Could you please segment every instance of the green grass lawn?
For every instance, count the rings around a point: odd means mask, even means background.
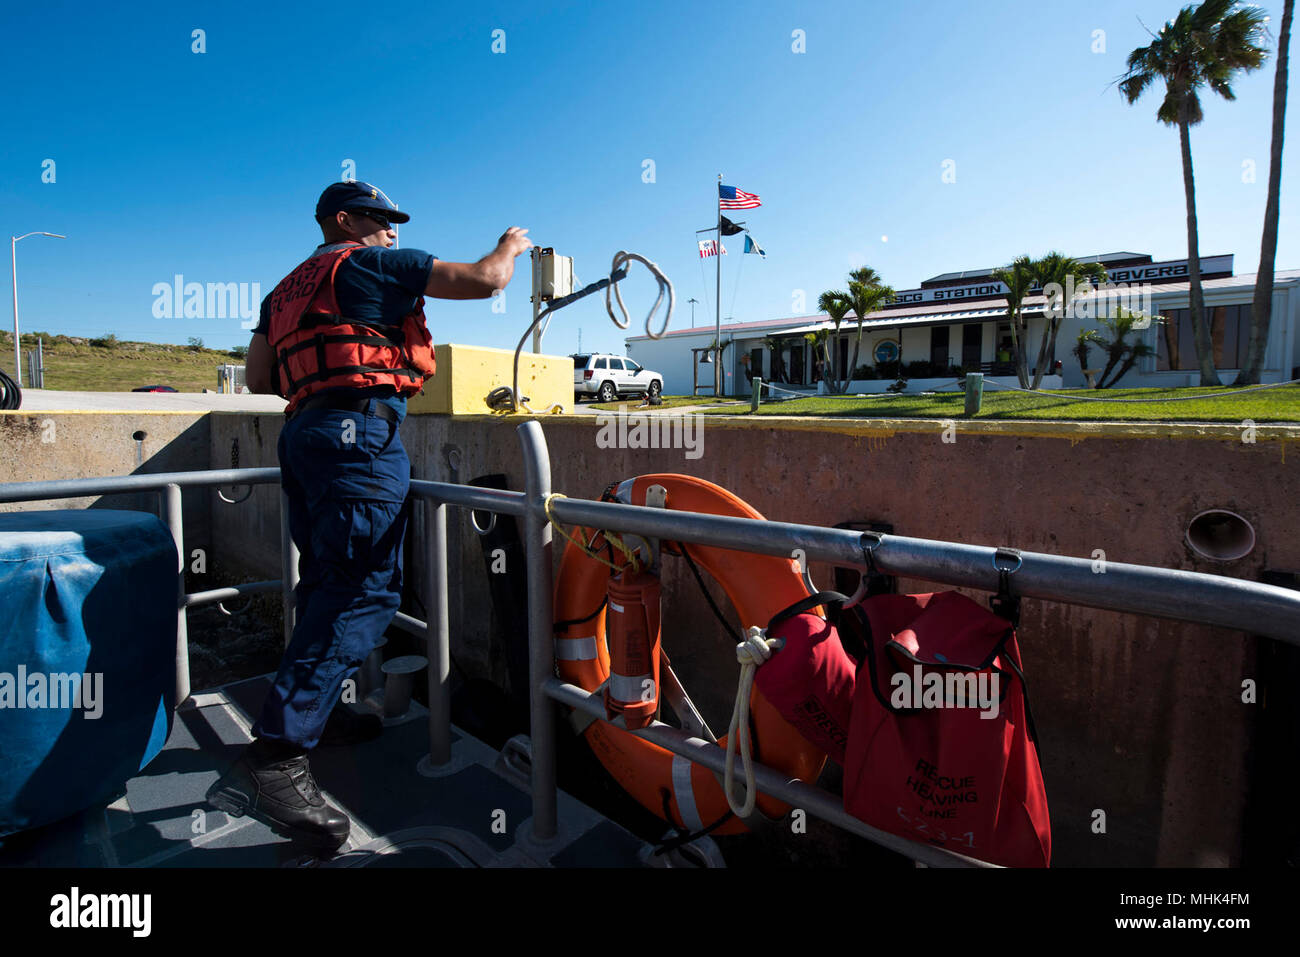
[[[159,384],[171,386],[181,392],[201,392],[204,388],[217,389],[217,366],[223,364],[243,365],[243,360],[225,351],[150,343],[118,342],[110,346],[97,346],[60,336],[44,339],[45,388],[51,390],[107,392],[129,391],[140,386]],[[26,383],[26,352],[36,349],[36,334],[23,334],[24,378]],[[12,333],[3,346],[9,359],[6,369],[12,364]]]
[[[697,396],[674,396],[662,395],[662,405],[653,408],[668,408],[688,406],[700,406],[742,401],[733,397]],[[640,397],[633,397],[620,400],[613,403],[594,403],[589,407],[605,411],[618,411],[619,405],[625,405],[630,409],[640,406],[644,400]],[[748,411],[748,404],[743,408]]]
[[[1149,402],[1071,401],[1067,396],[1114,399],[1152,399],[1192,396],[1210,396],[1234,390],[1230,388],[1163,388],[1044,391],[1034,395],[985,388],[979,419],[1001,419],[1230,422],[1238,423],[1247,418],[1257,423],[1274,422],[1300,423],[1300,384],[1217,398],[1202,398],[1172,402]],[[964,417],[964,393],[925,395],[889,395],[837,398],[824,396],[763,404],[757,414],[775,416],[821,416],[867,418],[920,418],[955,419]],[[747,406],[712,410],[708,414],[750,414]]]

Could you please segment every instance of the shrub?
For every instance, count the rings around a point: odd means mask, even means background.
[[[907,378],[927,378],[931,377],[935,374],[931,362],[926,360],[918,360],[907,363],[905,369]]]
[[[189,337],[187,341],[187,345],[190,350],[195,352],[203,350],[204,346],[203,340],[199,337]]]
[[[240,359],[245,359],[248,351],[248,347],[242,345],[234,347],[229,351],[231,356]]]
[[[89,345],[102,348],[111,349],[116,349],[120,342],[115,335],[111,332],[100,338],[93,338],[89,340]]]

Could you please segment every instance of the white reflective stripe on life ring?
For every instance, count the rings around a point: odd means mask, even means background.
[[[595,636],[576,638],[555,638],[555,655],[558,660],[569,661],[580,661],[595,660],[598,656]]]
[[[673,754],[671,772],[673,792],[683,824],[690,831],[701,830],[704,826],[697,809],[692,787],[691,775],[693,764],[688,758]]]
[[[634,676],[626,676],[611,672],[609,676],[609,690],[611,697],[619,701],[626,702],[653,701],[659,693],[651,673]]]

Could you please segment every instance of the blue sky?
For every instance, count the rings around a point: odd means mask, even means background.
[[[1157,124],[1158,91],[1127,107],[1112,85],[1129,53],[1178,10],[1177,2],[1005,2],[657,4],[357,3],[8,5],[0,15],[0,48],[7,68],[0,205],[7,235],[47,229],[68,239],[29,238],[17,246],[22,330],[183,343],[193,335],[218,348],[248,343],[239,317],[156,319],[154,286],[181,274],[187,282],[258,283],[266,294],[320,239],[311,215],[317,194],[353,160],[358,178],[376,183],[413,217],[400,242],[451,260],[476,260],[510,224],[569,256],[584,283],[599,278],[620,248],[657,260],[675,283],[679,306],[672,328],[688,327],[693,296],[698,324],[713,321],[714,277],[697,256],[694,231],[714,222],[716,178],[762,196],[764,206],[743,216],[769,257],[740,256],[744,237],[731,238],[723,266],[722,313],[742,322],[814,312],[818,292],[842,286],[847,270],[866,262],[899,290],[941,272],[1003,264],[1020,253],[1138,251],[1166,260],[1186,255],[1185,214],[1176,130]],[[1192,133],[1202,254],[1236,253],[1235,272],[1255,272],[1267,178],[1273,62],[1237,81],[1234,104],[1206,95],[1204,123]],[[428,304],[433,339],[512,348],[530,319],[527,259],[521,258],[501,315],[488,302]],[[601,349],[622,352],[623,338],[595,297],[558,313],[546,337],[546,352]],[[1292,91],[1277,267],[1300,268],[1297,99]],[[624,286],[638,331],[654,287],[642,272]],[[192,53],[194,29],[205,30],[206,53]],[[504,30],[505,53],[493,53],[493,30]],[[793,52],[795,30],[804,31],[806,53]],[[54,159],[54,183],[41,181],[47,159]],[[1246,162],[1256,163],[1255,183],[1242,182]],[[643,182],[644,160],[654,161],[654,182]],[[1265,3],[1277,28],[1282,2]]]

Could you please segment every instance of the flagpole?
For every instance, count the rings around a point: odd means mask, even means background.
[[[720,312],[721,268],[722,254],[722,248],[720,188],[723,174],[718,174],[718,190],[715,190],[717,207],[717,260],[715,306],[715,346],[714,350],[715,370],[715,397],[721,395],[721,384],[723,379],[721,365]]]

